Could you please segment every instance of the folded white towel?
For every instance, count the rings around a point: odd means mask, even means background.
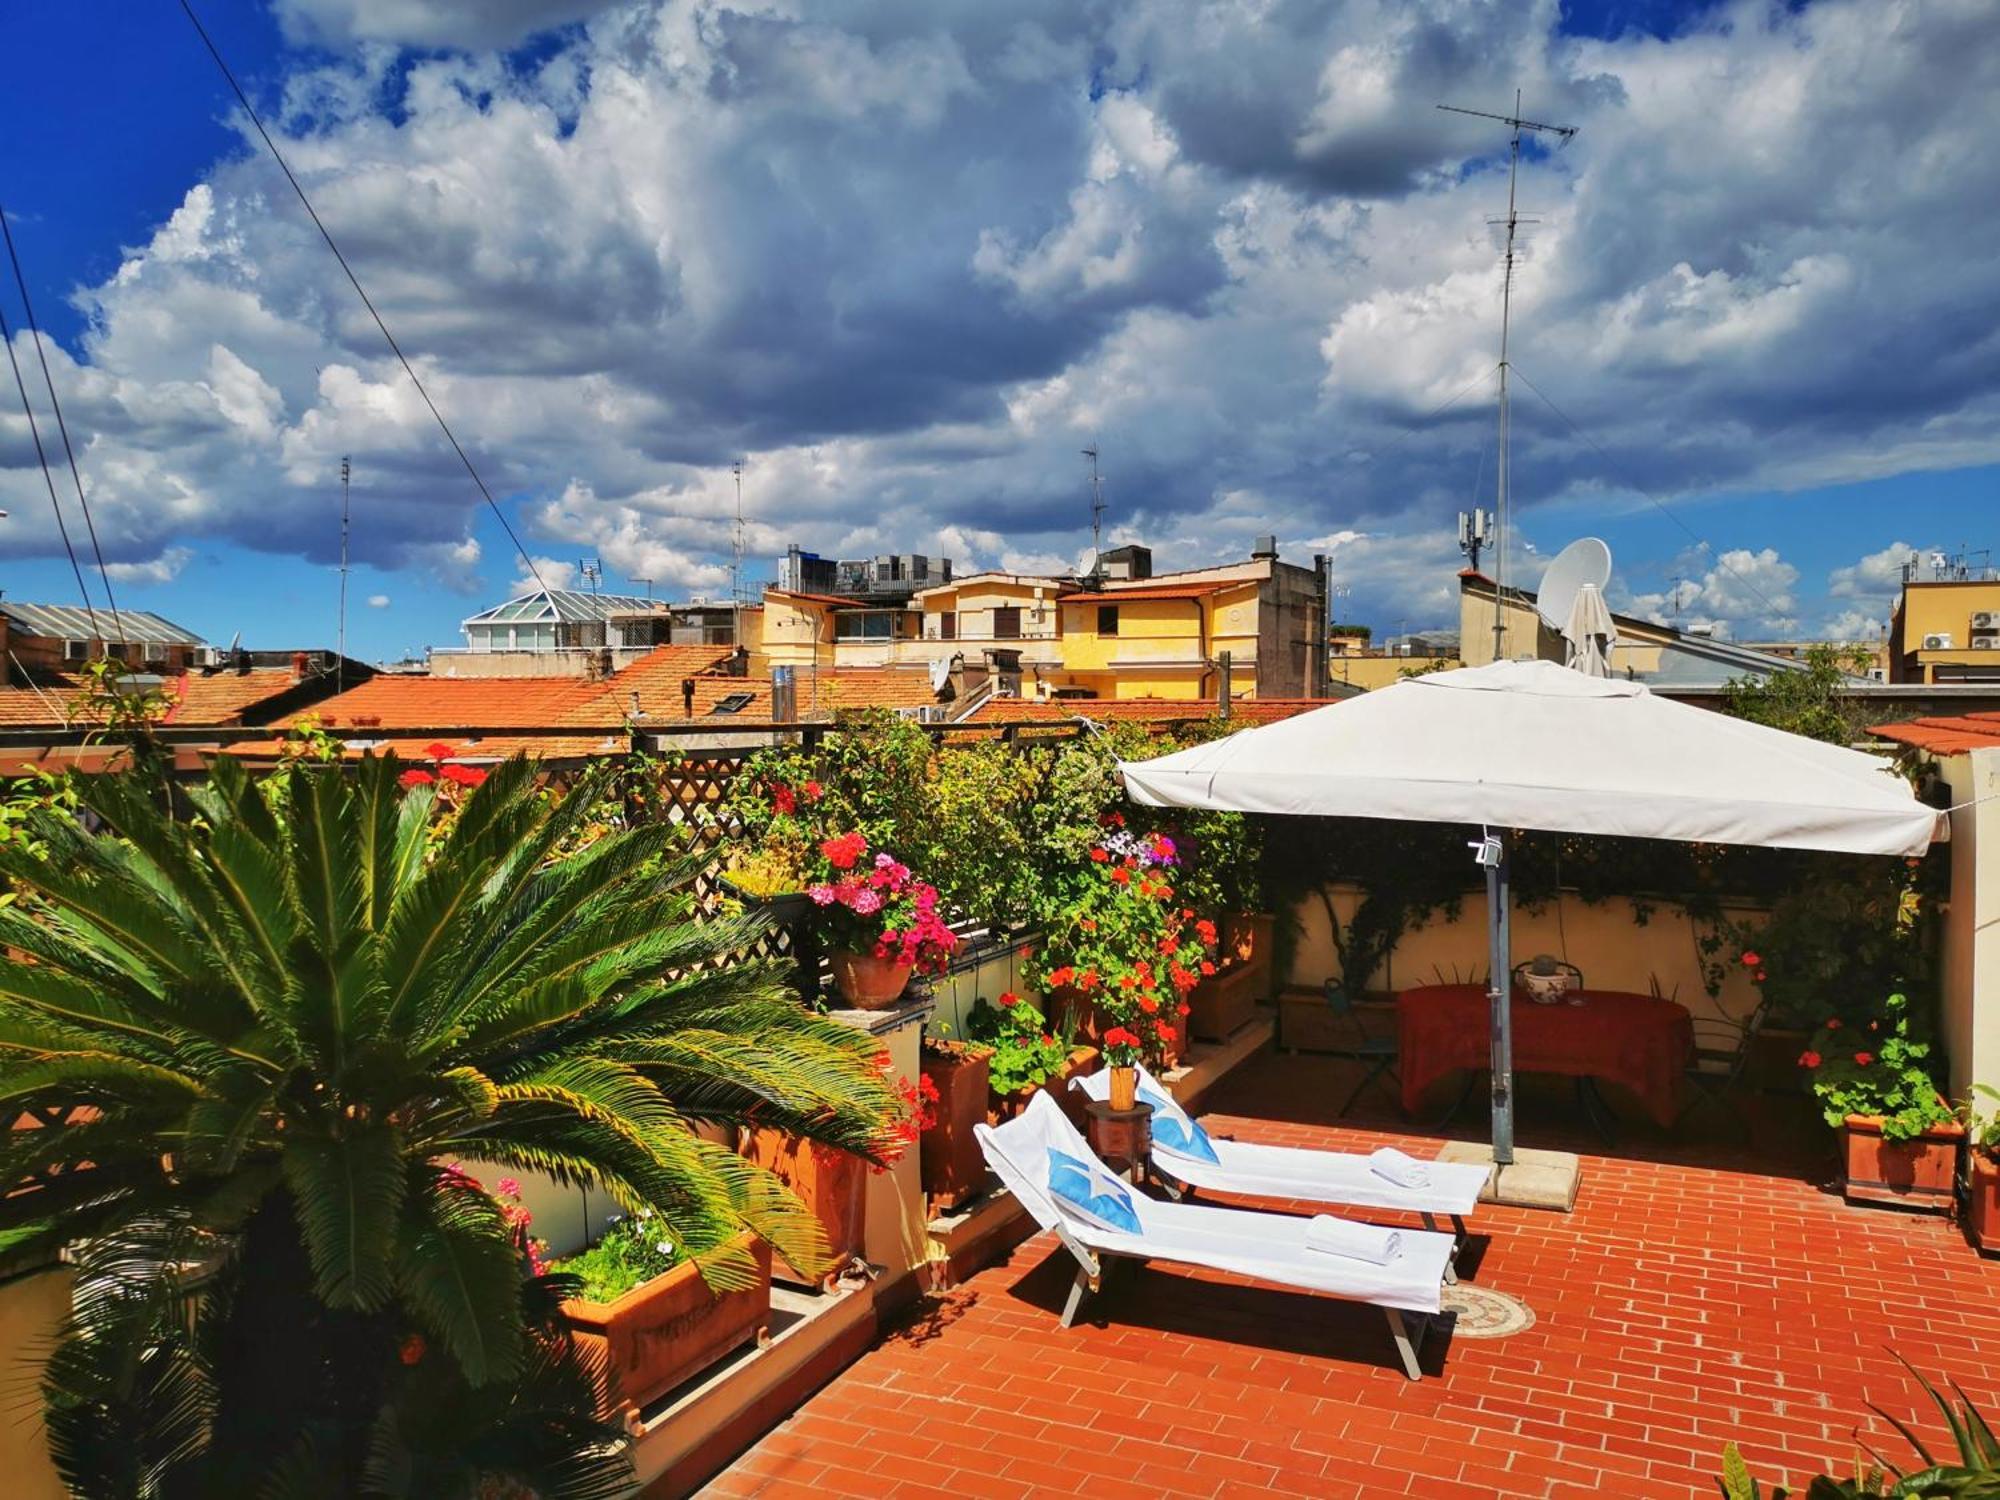
[[[1317,1215],[1307,1225],[1304,1239],[1308,1249],[1386,1266],[1401,1255],[1401,1237],[1399,1231],[1359,1223],[1327,1215]]]
[[[1401,1187],[1413,1189],[1429,1186],[1430,1176],[1427,1164],[1412,1157],[1395,1148],[1376,1149],[1368,1159],[1371,1170],[1384,1179]]]

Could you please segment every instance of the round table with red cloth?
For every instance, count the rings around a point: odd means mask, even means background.
[[[1670,1127],[1678,1116],[1684,1072],[1694,1057],[1692,1018],[1682,1005],[1654,995],[1585,989],[1581,1004],[1537,1004],[1516,991],[1512,1003],[1513,1066],[1516,1073],[1535,1072],[1593,1078],[1620,1085],[1635,1094],[1655,1123]],[[1415,1114],[1428,1087],[1457,1069],[1488,1070],[1491,1064],[1489,1001],[1483,984],[1426,986],[1401,992],[1397,997],[1402,1105]]]

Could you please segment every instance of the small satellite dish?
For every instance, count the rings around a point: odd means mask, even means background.
[[[1580,589],[1587,584],[1602,589],[1609,583],[1612,562],[1609,547],[1597,538],[1582,538],[1566,546],[1553,560],[1544,573],[1537,596],[1537,610],[1544,622],[1558,632],[1564,630]]]
[[[952,666],[952,658],[940,658],[931,663],[929,671],[930,688],[934,694],[943,691],[949,682]]]
[[[1079,555],[1075,566],[1074,575],[1078,578],[1089,578],[1097,573],[1099,565],[1098,555],[1094,549],[1086,548]]]

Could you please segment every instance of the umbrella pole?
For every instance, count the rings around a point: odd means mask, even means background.
[[[1512,1087],[1510,893],[1507,846],[1503,835],[1487,832],[1479,857],[1486,873],[1489,928],[1489,1002],[1490,1006],[1492,1146],[1495,1165],[1504,1166],[1513,1163],[1514,1128]]]

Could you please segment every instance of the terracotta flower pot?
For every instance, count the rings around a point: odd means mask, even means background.
[[[935,1122],[921,1134],[919,1145],[921,1180],[932,1214],[954,1208],[976,1194],[985,1182],[987,1168],[972,1128],[985,1118],[989,1089],[990,1057],[986,1055],[935,1056],[927,1053],[921,1058],[920,1071],[936,1087]]]
[[[1975,1245],[1985,1253],[2000,1253],[2000,1157],[1983,1150],[1975,1150],[1970,1153],[1966,1215],[1966,1227]]]
[[[829,957],[836,985],[843,999],[854,1009],[877,1010],[889,1008],[901,998],[909,982],[914,967],[912,963],[883,958],[853,950],[834,950]]]
[[[834,1278],[862,1248],[865,1210],[866,1162],[848,1153],[814,1144],[776,1130],[758,1129],[747,1132],[740,1154],[773,1172],[818,1219],[826,1240],[829,1258],[825,1269],[815,1277],[809,1268],[795,1268],[782,1256],[775,1257],[775,1274],[786,1281],[812,1287],[830,1287]]]
[[[1114,1111],[1131,1111],[1136,1103],[1137,1071],[1135,1067],[1113,1065],[1109,1070],[1109,1104]]]
[[[1253,1002],[1268,999],[1275,990],[1273,964],[1276,917],[1271,913],[1230,913],[1223,916],[1220,949],[1222,955],[1245,964],[1251,968],[1250,991]]]
[[[1194,1037],[1207,1041],[1225,1041],[1256,1013],[1257,991],[1260,975],[1255,963],[1231,962],[1203,980],[1188,993],[1187,1000],[1192,1012],[1186,1019],[1187,1029]]]
[[[1076,1037],[1080,1042],[1094,1045],[1111,1025],[1117,1024],[1107,1013],[1096,997],[1103,992],[1087,993],[1072,985],[1056,986],[1048,992],[1046,1011],[1052,1026],[1060,1032]]]
[[[574,1299],[563,1304],[562,1313],[580,1345],[601,1355],[607,1375],[605,1417],[615,1418],[622,1412],[643,1407],[748,1342],[766,1340],[770,1314],[772,1253],[769,1245],[746,1231],[737,1242],[757,1259],[758,1279],[753,1287],[717,1293],[710,1288],[695,1265],[687,1262],[638,1286],[608,1304]]]
[[[1847,1201],[1894,1204],[1938,1214],[1949,1212],[1954,1198],[1959,1150],[1966,1130],[1955,1122],[1932,1126],[1916,1139],[1893,1143],[1882,1138],[1880,1118],[1850,1115],[1844,1121],[1845,1178],[1842,1189]]]

